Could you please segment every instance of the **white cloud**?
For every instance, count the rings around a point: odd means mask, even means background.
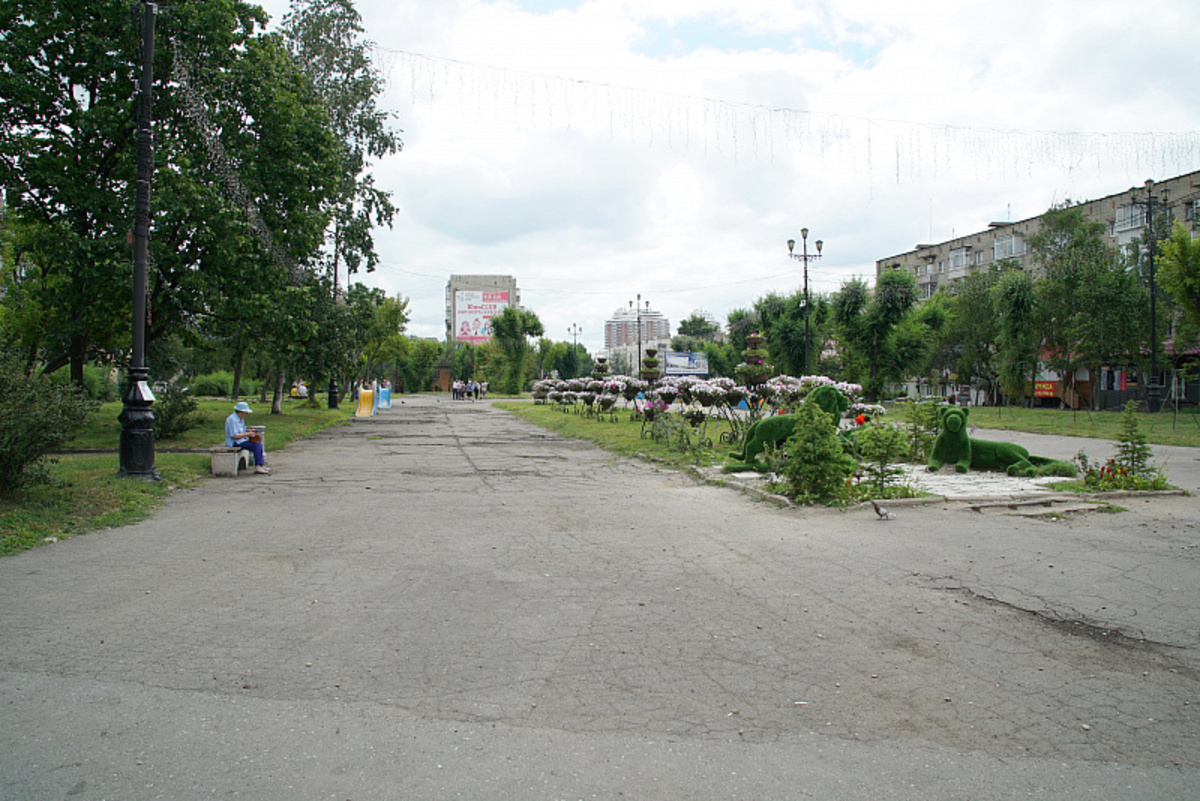
[[[589,0],[581,2],[357,0],[390,82],[386,99],[405,131],[405,150],[376,168],[378,183],[394,191],[401,210],[395,230],[377,236],[383,267],[364,281],[410,297],[415,335],[442,335],[445,281],[451,273],[502,273],[516,275],[525,302],[558,340],[577,322],[591,351],[600,347],[604,319],[639,293],[676,323],[700,306],[719,316],[766,293],[799,288],[800,271],[783,244],[805,226],[825,242],[824,257],[810,268],[810,285],[831,292],[850,276],[873,277],[874,260],[981,228],[992,220],[1033,216],[1057,200],[1102,196],[1143,180],[1200,168],[1200,133],[1169,150],[1155,137],[1057,137],[1036,132],[1200,132],[1200,55],[1192,40],[1200,25],[1200,6],[1184,0],[1090,2],[1084,15],[1075,4],[1019,0],[1000,5],[974,0],[831,2],[824,0]],[[281,16],[287,0],[267,0],[268,12]]]

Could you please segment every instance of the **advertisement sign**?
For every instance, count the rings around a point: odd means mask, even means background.
[[[455,340],[477,345],[490,341],[492,333],[491,319],[501,314],[508,305],[509,292],[505,291],[456,291],[454,301],[454,322]]]
[[[1055,384],[1057,383],[1053,381],[1036,381],[1034,384],[1034,397],[1043,398],[1050,398],[1057,397]]]
[[[696,352],[666,352],[665,357],[665,375],[690,375],[708,377],[708,363],[706,354],[700,350]]]

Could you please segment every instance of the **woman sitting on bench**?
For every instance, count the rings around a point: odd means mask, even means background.
[[[265,467],[265,457],[262,437],[258,432],[248,430],[245,424],[245,419],[252,411],[246,402],[238,402],[234,408],[234,412],[225,420],[225,443],[227,447],[236,447],[250,451],[254,457],[256,473],[269,474],[270,470]]]

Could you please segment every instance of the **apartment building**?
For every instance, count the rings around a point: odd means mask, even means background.
[[[630,374],[636,374],[645,351],[652,348],[658,351],[658,358],[662,360],[670,346],[671,328],[668,318],[662,313],[651,308],[647,300],[641,307],[634,304],[616,309],[604,325],[605,353],[614,371]]]
[[[876,277],[886,270],[900,270],[908,272],[916,278],[922,298],[928,298],[940,288],[961,280],[971,273],[1009,259],[1016,261],[1024,269],[1034,269],[1028,245],[1029,238],[1039,231],[1041,215],[1014,222],[993,222],[984,230],[935,244],[919,244],[912,250],[876,261]],[[1126,248],[1145,228],[1148,222],[1147,207],[1145,201],[1148,187],[1138,186],[1099,199],[1080,203],[1077,207],[1091,219],[1103,223],[1112,244]],[[1194,238],[1200,234],[1200,170],[1153,183],[1151,190],[1155,198],[1154,215],[1166,214],[1188,226]]]
[[[446,287],[446,341],[480,345],[491,339],[491,319],[510,306],[521,308],[519,291],[515,277],[504,275],[456,275],[451,275]]]

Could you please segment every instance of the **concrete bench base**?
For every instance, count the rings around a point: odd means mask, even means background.
[[[254,461],[251,452],[246,449],[218,446],[210,449],[211,453],[211,471],[213,476],[236,477],[241,467],[249,468]]]

